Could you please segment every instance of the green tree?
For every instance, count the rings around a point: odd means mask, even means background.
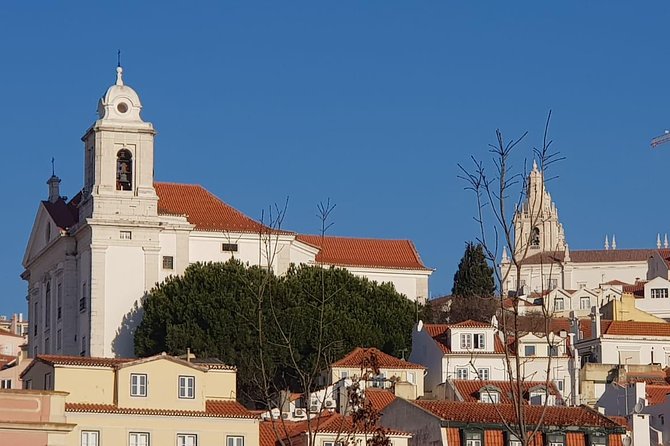
[[[498,307],[497,300],[493,297],[495,292],[494,272],[487,262],[482,245],[468,242],[457,271],[454,276],[454,284],[452,290],[452,297],[445,306],[444,310],[433,315],[433,321],[441,323],[455,323],[467,320],[474,320],[484,322],[490,322]]]
[[[274,390],[288,389],[298,392],[315,390],[303,388],[301,377],[304,370],[322,369],[357,346],[374,347],[395,356],[411,346],[411,332],[420,308],[396,291],[391,284],[379,284],[353,275],[344,269],[302,265],[290,267],[286,274],[278,277],[266,269],[245,265],[236,259],[223,263],[199,263],[189,266],[184,275],[168,278],[152,290],[143,301],[144,317],[135,334],[135,352],[140,357],[164,352],[175,355],[184,354],[189,347],[198,357],[215,357],[238,367],[238,387],[242,400],[249,404],[261,404],[265,399],[259,379],[267,377]]]

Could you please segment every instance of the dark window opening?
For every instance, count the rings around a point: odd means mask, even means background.
[[[130,151],[126,149],[121,149],[117,154],[117,162],[116,185],[116,190],[121,190],[128,191],[132,190],[132,155]]]

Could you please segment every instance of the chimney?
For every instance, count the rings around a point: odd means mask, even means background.
[[[633,445],[651,445],[649,418],[649,414],[635,413],[631,414],[633,441]]]
[[[597,340],[601,335],[601,322],[599,309],[597,306],[593,306],[591,310],[591,315],[593,320],[592,329],[592,337]]]
[[[55,175],[52,175],[47,182],[49,187],[49,191],[48,202],[54,203],[60,199],[59,185],[61,181],[60,178]]]

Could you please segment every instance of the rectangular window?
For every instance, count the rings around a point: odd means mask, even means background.
[[[57,286],[57,318],[59,321],[62,317],[62,285],[60,282]]]
[[[482,390],[480,396],[480,402],[497,404],[499,401],[499,396],[498,392],[490,390]]]
[[[547,346],[547,355],[551,357],[555,357],[558,356],[558,346],[553,345],[551,346]]]
[[[37,336],[38,332],[38,310],[39,312],[38,302],[36,301],[33,306],[34,308],[33,315],[35,320],[34,321],[34,336]]]
[[[236,243],[222,243],[221,248],[223,253],[224,252],[237,252],[238,250],[238,244]]]
[[[590,298],[588,297],[581,297],[580,300],[580,309],[583,310],[589,310],[591,306]]]
[[[178,434],[177,437],[177,446],[197,446],[197,436],[194,434]]]
[[[80,312],[86,311],[87,307],[87,288],[86,283],[82,283],[81,295],[79,301],[79,308]]]
[[[548,282],[548,289],[551,290],[558,288],[557,287],[557,279],[549,279]]]
[[[81,339],[81,347],[80,354],[81,356],[85,356],[86,354],[86,336],[82,336]]]
[[[147,397],[147,374],[130,374],[130,395],[136,397]]]
[[[227,436],[226,442],[226,446],[244,446],[244,437],[240,436]]]
[[[524,352],[525,356],[535,356],[536,352],[535,347],[534,345],[526,345],[524,349]]]
[[[578,282],[578,287],[579,289],[583,289],[586,288],[587,284],[586,282]]]
[[[474,334],[474,348],[477,349],[485,349],[486,347],[486,335],[481,333],[477,333],[479,334]]]
[[[336,441],[338,442],[332,441],[324,441],[323,444],[323,446],[343,446],[343,442]]]
[[[485,381],[489,380],[490,375],[489,368],[478,368],[477,370],[479,379]]]
[[[471,349],[472,347],[472,335],[469,333],[463,333],[460,335],[461,345],[461,349]]]
[[[547,439],[547,442],[549,446],[564,446],[565,444],[565,437],[561,434],[548,434],[546,435]]]
[[[0,380],[0,389],[11,389],[12,387],[11,379],[4,379]]]
[[[51,312],[51,284],[47,283],[45,298],[45,315],[44,322],[45,328],[49,328],[50,324]]]
[[[46,354],[50,354],[50,338],[48,337],[46,337],[44,343],[45,341],[44,349],[44,353]]]
[[[132,240],[132,232],[130,231],[120,231],[119,235],[121,240]]]
[[[554,301],[554,311],[563,311],[564,309],[564,299],[562,298],[556,298]]]
[[[666,288],[658,288],[654,289],[651,289],[651,298],[668,298],[668,289]]]
[[[456,375],[457,379],[462,379],[467,380],[468,378],[468,368],[466,367],[462,368],[457,368],[456,371]]]
[[[415,373],[413,372],[407,372],[407,381],[412,384],[415,384]]]
[[[50,373],[46,373],[44,376],[44,390],[52,390],[52,374]]]
[[[62,348],[62,331],[60,328],[57,332],[57,349],[59,352]]]
[[[482,433],[478,432],[465,432],[465,445],[468,446],[482,446]]]
[[[149,433],[141,433],[131,432],[129,435],[129,446],[150,446],[149,439],[150,441]]]
[[[164,256],[162,257],[163,269],[169,270],[173,270],[174,268],[174,257],[172,256]]]
[[[340,373],[341,379],[347,379],[348,377],[348,371],[343,371]]]
[[[558,380],[556,381],[557,389],[561,392],[563,392],[564,388],[564,384],[563,380]]]
[[[195,398],[195,376],[179,376],[179,389],[178,394],[179,398],[186,399],[191,399]]]
[[[99,431],[81,431],[81,446],[99,446]]]
[[[24,385],[24,389],[28,389],[29,390],[33,388],[32,385],[32,380],[25,380],[23,384]]]

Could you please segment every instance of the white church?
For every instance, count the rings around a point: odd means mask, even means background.
[[[424,303],[428,294],[428,280],[433,270],[423,264],[413,243],[408,240],[388,240],[306,235],[269,228],[236,210],[200,186],[189,184],[159,183],[154,181],[154,126],[141,118],[142,105],[138,94],[123,81],[123,69],[118,66],[116,82],[99,101],[98,118],[83,136],[84,172],[83,189],[70,201],[60,195],[60,179],[54,175],[48,181],[48,199],[40,203],[23,260],[24,271],[22,277],[27,283],[30,327],[29,355],[54,354],[111,357],[133,357],[132,331],[121,328],[124,318],[153,286],[170,275],[181,274],[193,262],[224,261],[234,257],[251,264],[267,266],[280,275],[292,264],[309,264],[344,267],[354,274],[379,282],[390,282],[410,300]]]

